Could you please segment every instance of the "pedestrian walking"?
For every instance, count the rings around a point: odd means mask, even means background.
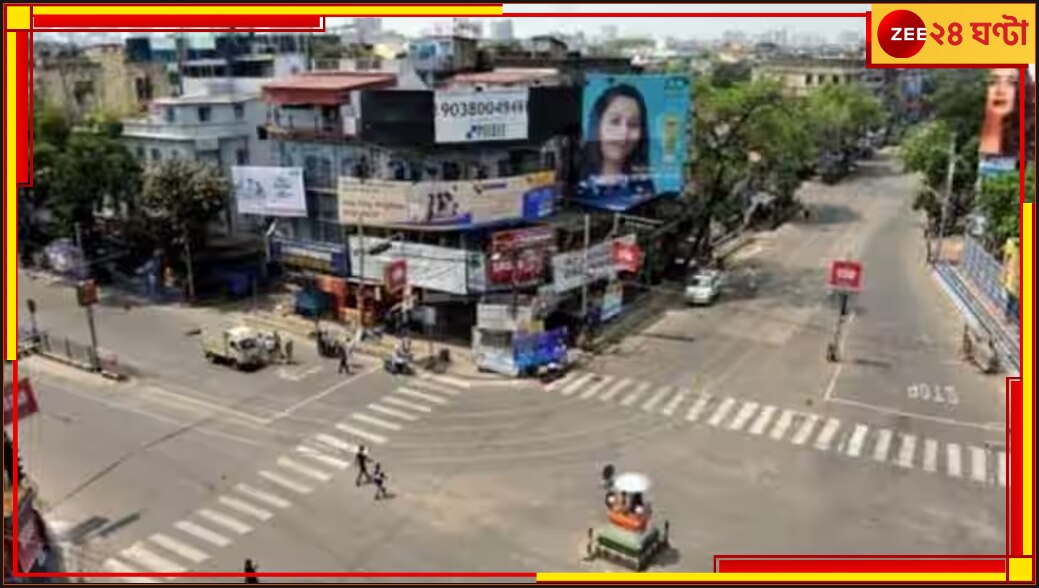
[[[388,477],[382,469],[380,463],[376,463],[374,471],[372,476],[372,480],[376,487],[375,500],[378,500],[389,497],[388,490],[387,492],[386,484]]]
[[[349,352],[348,348],[344,346],[340,346],[340,350],[339,357],[340,357],[338,374],[351,374],[351,370],[349,358]]]
[[[293,362],[293,352],[294,344],[292,339],[288,339],[285,343],[285,363],[290,366]]]
[[[355,463],[359,469],[355,481],[355,486],[359,487],[362,483],[362,479],[364,479],[364,483],[369,483],[373,481],[373,477],[368,471],[368,463],[370,458],[367,452],[367,448],[363,445],[358,447],[355,457]]]
[[[258,569],[254,562],[250,559],[246,559],[244,565],[244,570],[243,570],[245,574],[256,574]],[[259,578],[255,576],[245,576],[245,583],[255,584],[259,584]]]

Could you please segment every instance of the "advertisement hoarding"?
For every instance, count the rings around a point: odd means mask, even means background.
[[[587,273],[585,269],[585,250],[580,250],[557,254],[552,259],[552,266],[554,289],[557,294],[581,287],[586,283],[615,277],[618,271],[624,269],[616,265],[614,251],[615,243],[620,242],[633,245],[637,242],[634,234],[621,238],[605,241],[590,247],[587,251]]]
[[[234,194],[238,212],[242,214],[250,214],[266,216],[293,217],[307,217],[307,211],[302,168],[291,167],[235,166],[231,168]]]
[[[329,243],[323,243],[282,239],[276,239],[271,241],[271,260],[293,268],[320,273],[345,277],[349,275],[349,262],[345,246]]]
[[[550,227],[536,227],[532,228],[496,232],[492,235],[488,268],[488,282],[493,285],[518,285],[540,280],[544,273],[546,262],[546,256],[555,241],[555,231]]]
[[[473,91],[436,91],[434,101],[434,117],[435,139],[436,143],[457,143],[491,141],[526,140],[528,136],[528,110],[529,92],[527,88]]]
[[[356,235],[348,238],[350,249],[350,261],[354,276],[362,276],[366,279],[382,282],[385,277],[386,266],[405,261],[407,284],[415,288],[421,288],[446,293],[463,295],[468,292],[468,275],[470,258],[475,252],[423,244],[394,241],[369,237],[363,239],[365,251],[390,245],[383,253],[365,255],[362,264],[360,256],[361,238]]]
[[[363,180],[354,177],[340,176],[338,180],[338,205],[340,222],[348,224],[364,223],[374,226],[412,222],[417,213],[409,209],[411,198],[412,183],[369,179]]]
[[[683,172],[687,151],[687,130],[690,113],[690,80],[687,76],[669,75],[616,75],[596,74],[587,76],[583,94],[582,124],[584,141],[581,178],[577,192],[577,200],[583,204],[613,211],[624,211],[664,193],[679,194],[683,187]]]

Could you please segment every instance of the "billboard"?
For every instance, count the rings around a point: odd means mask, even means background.
[[[488,266],[488,282],[493,285],[518,285],[541,280],[547,264],[546,257],[555,240],[555,230],[551,227],[534,227],[534,228],[500,231],[493,234],[491,238],[490,255]]]
[[[671,75],[611,75],[595,74],[587,77],[583,94],[583,142],[582,171],[576,199],[583,204],[614,211],[623,211],[663,194],[679,194],[683,187],[683,170],[686,159],[690,108],[690,80],[687,76]]]
[[[295,217],[307,217],[307,211],[302,168],[293,167],[235,166],[231,168],[234,194],[238,212],[242,214],[250,214],[266,216]]]
[[[984,177],[1015,171],[1018,167],[1020,155],[1020,139],[1021,101],[1018,70],[1011,68],[996,68],[989,71],[984,117],[979,139],[979,175]],[[1032,128],[1026,129],[1026,155],[1030,160],[1033,156],[1033,143],[1030,137],[1034,135],[1034,80],[1029,76],[1024,85],[1026,92],[1023,100],[1025,108],[1024,118]]]
[[[434,101],[434,123],[436,143],[459,143],[491,141],[526,140],[528,136],[528,109],[529,91],[525,88],[475,91],[436,91]]]
[[[556,293],[562,293],[602,279],[613,279],[619,271],[626,271],[626,266],[619,266],[615,255],[615,247],[618,242],[631,246],[637,244],[635,235],[626,236],[601,242],[588,248],[587,253],[584,249],[556,254],[552,259],[553,288]]]

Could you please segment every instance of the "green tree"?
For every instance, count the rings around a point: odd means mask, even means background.
[[[982,178],[976,201],[977,210],[984,215],[986,222],[985,246],[992,251],[999,251],[1008,238],[1017,237],[1020,233],[1020,211],[1019,174],[1015,172],[1008,172],[989,177]],[[1035,169],[1030,165],[1025,177],[1025,193],[1034,193],[1035,183]]]
[[[930,72],[930,87],[924,96],[924,106],[933,119],[943,121],[961,138],[979,136],[982,122],[986,99],[988,70],[980,69],[941,69]]]
[[[952,139],[952,126],[943,119],[920,124],[911,129],[901,147],[901,159],[906,170],[920,174],[922,184],[914,202],[914,209],[926,211],[929,225],[937,229],[941,213],[941,205],[946,189],[949,160],[949,146]],[[978,143],[975,135],[964,141],[958,141],[956,145],[956,164],[949,204],[946,213],[946,231],[958,225],[964,215],[970,211],[973,199],[972,194],[976,179]]]
[[[815,133],[815,140],[821,149],[831,152],[845,152],[854,148],[866,131],[877,128],[884,122],[885,113],[880,101],[865,88],[859,85],[828,84],[818,89],[809,96],[807,106],[808,119]]]

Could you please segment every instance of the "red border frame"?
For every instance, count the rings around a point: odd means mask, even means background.
[[[827,556],[808,555],[732,556],[715,555],[715,570],[722,571],[719,565],[721,561],[740,561],[742,565],[775,565],[776,561],[802,560],[806,562],[832,560],[851,561],[877,557],[888,563],[902,559],[956,561],[967,562],[980,559],[1004,561],[1009,576],[1009,562],[1006,558],[1019,556],[1024,547],[1020,521],[1011,521],[1014,502],[1010,500],[1012,493],[1020,495],[1023,464],[1023,457],[1017,449],[1022,442],[1021,425],[1016,421],[1022,418],[1022,381],[1018,378],[1007,378],[1007,452],[1009,475],[1006,493],[1007,499],[1007,549],[1004,555],[967,555],[950,557],[901,555],[897,556]],[[502,17],[515,18],[605,17],[672,18],[857,18],[866,17],[866,56],[867,68],[897,68],[902,66],[873,64],[871,57],[871,12],[859,13],[730,13],[720,12],[698,13],[634,13],[605,12],[601,13],[503,13]],[[480,573],[420,572],[409,573],[403,572],[326,573],[318,572],[263,572],[249,575],[273,578],[304,577],[346,578],[361,577],[436,578],[456,577],[521,578],[537,577],[535,573],[525,572]],[[12,576],[20,578],[59,577],[247,577],[244,573],[69,573],[48,574],[44,573],[27,573],[15,571]],[[33,141],[31,123],[27,133],[18,132],[19,139],[28,136],[28,145],[18,143],[18,178],[28,180],[17,184],[31,187],[33,168],[31,153]],[[28,69],[20,65],[16,75],[29,81],[29,109],[31,122],[32,94],[32,33],[34,29],[19,32],[17,49],[29,48]],[[915,68],[978,68],[1013,67],[1024,73],[1028,67],[1019,65],[985,65],[911,64]],[[1024,155],[1024,92],[1019,91],[1021,107],[1019,124],[1021,161]],[[15,402],[12,445],[15,458],[18,450],[18,406]],[[14,531],[12,545],[12,560],[17,561],[17,542],[18,508],[13,513]],[[18,372],[18,361],[13,361],[12,368],[14,393],[17,398]],[[15,471],[12,491],[14,500],[17,505],[18,475]],[[1024,201],[1024,168],[1022,167],[1020,189],[1022,206]],[[1020,90],[1024,88],[1025,76],[1019,74]],[[337,16],[334,12],[335,5],[330,5],[331,12],[323,16]],[[147,28],[148,32],[161,32],[166,29]],[[473,4],[473,6],[501,6],[498,4]],[[419,4],[391,4],[395,6],[419,6]],[[165,3],[153,6],[186,6]],[[1033,579],[1035,576],[1035,558],[1031,557],[1033,564]],[[21,169],[28,169],[28,176],[21,175]],[[61,29],[62,32],[73,32],[79,29]],[[82,29],[86,31],[97,32],[105,29]],[[381,15],[388,17],[407,17],[403,15]],[[6,7],[5,3],[4,26],[6,32]],[[117,4],[94,4],[100,6],[114,6]],[[25,121],[17,121],[17,126],[25,125]],[[1033,525],[1033,546],[1035,543],[1035,529]],[[798,569],[802,572],[811,572],[811,569]],[[1033,489],[1036,474],[1033,470]],[[1036,498],[1033,494],[1033,512]],[[834,571],[832,564],[825,564]],[[3,125],[6,133],[6,118]],[[1023,270],[1023,255],[1020,262]],[[17,282],[14,291],[17,297]],[[322,17],[322,31],[325,23]],[[4,70],[6,82],[6,61]],[[50,4],[56,6],[70,4]],[[461,15],[441,15],[447,17]]]

